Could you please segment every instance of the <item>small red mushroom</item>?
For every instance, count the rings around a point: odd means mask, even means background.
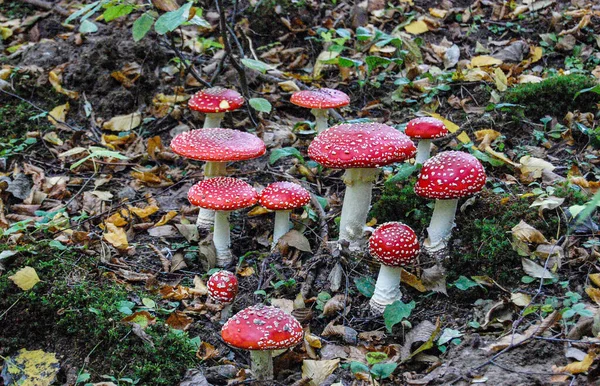
[[[229,318],[233,302],[238,292],[239,287],[237,278],[233,272],[222,270],[211,275],[207,283],[209,296],[213,299],[225,305],[221,311],[221,319],[223,323]]]
[[[252,371],[257,380],[273,380],[272,350],[286,349],[294,346],[302,341],[303,335],[303,329],[299,322],[291,315],[278,308],[261,304],[249,307],[239,312],[226,322],[221,331],[221,335],[224,341],[231,346],[250,351]]]
[[[200,91],[193,95],[188,102],[188,106],[192,110],[207,114],[204,124],[204,128],[208,128],[219,127],[225,112],[235,110],[241,107],[244,103],[244,99],[237,91],[220,87],[212,87]]]
[[[471,196],[482,189],[486,181],[486,174],[481,162],[469,153],[457,151],[446,151],[438,154],[425,162],[421,170],[414,189],[416,194],[424,198],[436,199],[434,210],[428,229],[428,238],[423,245],[430,253],[444,249],[449,238],[454,224],[455,214],[459,198]]]
[[[290,182],[276,182],[269,185],[262,190],[259,196],[259,203],[265,208],[276,211],[272,246],[274,247],[279,239],[289,231],[290,227],[289,217],[292,209],[298,208],[307,204],[310,200],[310,193],[300,185]]]
[[[387,125],[378,123],[360,123],[356,124],[343,124],[332,127],[316,136],[309,146],[308,153],[311,159],[326,167],[346,169],[343,179],[346,187],[341,217],[339,238],[353,242],[361,239],[371,202],[371,196],[372,184],[379,172],[379,167],[394,163],[403,161],[412,157],[416,151],[414,143],[403,133]]]
[[[371,310],[375,313],[382,313],[386,306],[401,298],[401,292],[399,288],[401,277],[401,267],[408,265],[413,262],[420,250],[416,233],[408,226],[399,222],[389,222],[381,225],[374,231],[369,240],[369,251],[372,256],[382,263],[373,296],[370,301]]]
[[[328,125],[327,121],[328,115],[328,109],[333,108],[337,108],[345,106],[350,103],[350,99],[348,95],[341,91],[328,88],[320,88],[322,89],[299,91],[294,93],[289,101],[294,104],[303,107],[312,109],[311,111],[316,119],[316,125],[315,129],[320,133],[327,129]]]
[[[233,259],[230,249],[230,230],[228,216],[229,212],[235,210],[245,208],[254,205],[258,199],[258,194],[254,188],[245,182],[236,178],[226,177],[216,177],[201,181],[194,185],[192,187],[188,193],[188,199],[193,205],[208,209],[214,210],[215,214],[213,240],[217,254],[216,263],[217,267],[225,267],[232,263]]]
[[[432,117],[420,117],[409,121],[406,127],[405,134],[414,139],[419,139],[416,160],[416,164],[422,164],[430,157],[431,140],[446,136],[449,132],[448,130],[442,121]]]

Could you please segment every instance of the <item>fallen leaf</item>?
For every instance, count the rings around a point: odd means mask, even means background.
[[[118,227],[113,224],[109,222],[105,222],[106,230],[103,237],[106,241],[118,249],[125,249],[129,246],[126,232],[125,232],[124,228]]]
[[[560,207],[566,199],[553,196],[548,196],[546,197],[538,197],[529,207],[539,207],[538,212],[541,217],[544,210],[549,209],[554,209]]]
[[[40,280],[34,268],[27,266],[17,271],[14,275],[7,277],[17,285],[21,290],[25,291],[29,290],[35,286]]]
[[[470,63],[472,67],[479,67],[494,66],[502,64],[503,62],[502,60],[486,55],[480,55],[482,56],[477,56],[472,58]]]
[[[511,302],[516,305],[520,307],[524,307],[528,306],[531,302],[531,296],[527,294],[523,293],[512,293],[511,296]]]
[[[337,368],[339,364],[340,360],[338,359],[334,359],[332,360],[304,360],[302,367],[302,377],[307,378],[311,380],[309,385],[313,386],[317,386],[322,385],[325,381]]]
[[[163,285],[159,291],[163,299],[175,300],[179,301],[180,300],[187,299],[192,297],[192,295],[187,287],[182,286],[178,285],[174,287],[167,285]]]
[[[301,251],[312,253],[311,249],[310,244],[307,238],[300,232],[296,230],[292,229],[284,235],[278,240],[278,243],[284,243],[291,247],[295,248]]]
[[[494,72],[494,79],[496,87],[498,91],[503,92],[507,90],[508,86],[508,81],[505,74],[504,73],[501,68],[496,68]]]
[[[591,281],[597,286],[600,287],[600,273],[595,273],[593,274],[589,274],[588,276]]]
[[[150,325],[155,324],[156,318],[151,315],[148,311],[138,311],[120,320],[125,323],[135,323],[139,325],[143,329],[147,328]]]
[[[525,222],[526,221],[521,220],[518,224],[514,226],[511,230],[513,238],[523,242],[541,244],[548,242],[542,233],[530,225]]]
[[[523,270],[530,276],[541,279],[555,279],[558,277],[553,273],[549,271],[549,270],[527,258],[522,258],[522,262]]]
[[[205,360],[216,358],[219,354],[218,350],[212,344],[203,341],[199,346],[197,351],[196,353],[196,357],[202,361],[207,361]]]
[[[421,322],[408,332],[405,339],[405,342],[400,351],[400,357],[403,362],[428,349],[434,347],[434,341],[439,334],[441,327],[440,319],[438,318],[435,325],[429,321],[425,320]],[[412,350],[415,343],[422,343],[419,347],[413,351]]]
[[[490,353],[498,352],[509,346],[518,346],[526,342],[534,336],[541,336],[546,330],[554,325],[561,319],[561,315],[560,311],[554,311],[540,322],[532,325],[521,334],[517,333],[505,335],[496,342],[492,343],[483,349]]]
[[[421,281],[421,280],[411,273],[403,269],[401,271],[401,283],[410,285],[410,286],[414,288],[420,292],[426,292],[427,290]]]
[[[138,112],[125,115],[115,116],[108,121],[103,124],[103,129],[111,131],[115,131],[119,132],[132,130],[140,125],[142,120],[142,115]]]
[[[562,373],[567,372],[573,374],[578,374],[583,373],[588,371],[591,365],[596,357],[596,353],[594,351],[590,351],[582,361],[573,362],[565,366],[560,367],[553,365],[552,370],[556,373]]]
[[[600,305],[600,289],[592,287],[588,287],[584,289],[586,293],[597,305]]]
[[[334,316],[344,309],[346,301],[346,297],[342,294],[338,294],[333,297],[327,301],[323,307],[322,315],[326,317]]]
[[[190,327],[193,322],[193,319],[182,312],[176,311],[169,316],[165,322],[168,325],[173,329],[185,331]]]
[[[62,85],[62,73],[67,63],[59,66],[50,71],[48,78],[50,82],[56,91],[67,96],[72,99],[78,99],[79,95],[77,92],[65,89]]]
[[[527,181],[531,181],[538,178],[542,177],[542,172],[547,171],[552,172],[555,168],[552,164],[544,160],[527,155],[520,158],[520,166],[519,168],[523,176]]]
[[[2,379],[8,385],[35,386],[48,386],[54,383],[58,372],[60,368],[60,364],[54,353],[47,353],[41,350],[29,351],[25,349],[21,349],[12,357],[5,358],[2,373]]]
[[[158,206],[154,205],[148,205],[147,207],[141,208],[130,206],[128,206],[128,210],[132,213],[134,214],[141,219],[144,220],[146,219],[153,214],[159,211],[159,210]],[[157,226],[159,225],[154,225]]]
[[[154,224],[155,227],[164,225],[174,218],[177,214],[179,212],[175,211],[169,211],[169,212],[162,216],[156,224]]]
[[[460,128],[459,126],[452,122],[446,119],[439,114],[435,113],[427,113],[432,117],[442,121],[448,130],[452,133],[453,133],[457,132]]]
[[[69,129],[63,123],[59,123],[58,121],[65,122],[67,113],[68,113],[70,107],[68,102],[64,104],[54,107],[48,114],[47,118],[53,126],[62,129]]]
[[[422,20],[418,20],[409,24],[404,27],[405,31],[413,35],[418,35],[429,31],[429,29],[427,23]]]

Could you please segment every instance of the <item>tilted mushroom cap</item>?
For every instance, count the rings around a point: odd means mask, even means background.
[[[212,87],[200,91],[193,95],[188,102],[188,105],[190,109],[204,113],[219,113],[238,109],[240,107],[244,104],[244,99],[237,91],[220,87]]]
[[[207,283],[209,294],[212,298],[224,303],[229,303],[234,300],[238,292],[238,281],[236,276],[231,272],[225,270],[221,270],[211,275]]]
[[[303,107],[308,108],[321,109],[336,108],[348,105],[350,102],[349,96],[343,92],[338,90],[327,88],[321,88],[321,89],[298,91],[293,94],[290,100],[293,104]]]
[[[276,182],[269,185],[264,189],[261,192],[259,196],[259,203],[264,207],[271,210],[285,210],[297,208],[306,205],[310,200],[310,193],[300,185],[290,182]]]
[[[254,188],[242,180],[230,177],[216,177],[203,180],[192,186],[188,193],[188,200],[194,205],[202,208],[220,211],[226,211],[235,210],[251,206],[257,202],[258,198],[258,194]]]
[[[375,230],[369,239],[369,253],[384,265],[393,266],[404,266],[410,264],[419,253],[420,249],[416,233],[408,226],[399,222],[389,222],[381,225]]]
[[[423,165],[414,189],[416,194],[420,196],[432,199],[455,199],[470,196],[480,191],[486,183],[486,176],[485,171],[481,163],[475,157],[468,153],[457,151],[447,151],[440,153],[426,161]]]
[[[250,350],[266,350],[283,349],[291,347],[302,341],[303,335],[303,329],[299,322],[291,315],[276,307],[260,305],[255,305],[242,310],[227,321],[222,328],[221,333],[223,340],[228,344],[238,348]]]
[[[181,133],[174,137],[170,145],[173,152],[187,158],[204,161],[224,162],[229,161],[238,161],[256,158],[262,155],[267,151],[264,142],[259,138],[252,134],[236,130],[220,128],[204,128]]]
[[[420,117],[409,121],[406,127],[405,134],[412,138],[423,139],[433,139],[443,137],[448,135],[448,130],[442,121],[432,117]]]
[[[309,146],[308,153],[311,159],[326,167],[343,169],[352,168],[374,168],[405,160],[410,158],[416,153],[416,147],[409,137],[397,130],[384,124],[376,123],[358,123],[356,124],[342,124],[333,126],[316,136]]]

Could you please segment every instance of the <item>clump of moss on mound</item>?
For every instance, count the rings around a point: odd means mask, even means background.
[[[369,217],[376,217],[378,225],[390,221],[399,221],[408,225],[417,232],[427,227],[432,210],[428,205],[434,201],[422,198],[414,193],[414,185],[417,177],[413,177],[402,184],[386,183],[380,197],[374,203]]]
[[[587,76],[575,74],[570,75],[556,76],[544,80],[538,83],[528,83],[516,85],[508,90],[504,97],[503,102],[524,106],[523,112],[529,119],[536,120],[541,118],[547,115],[561,118],[571,111],[578,110],[582,112],[596,111],[596,104],[600,102],[600,95],[590,92],[581,94],[575,99],[576,94],[584,89],[596,86],[598,84],[594,78]]]
[[[91,355],[84,371],[91,374],[92,380],[101,381],[102,374],[140,379],[140,384],[165,385],[174,385],[179,383],[186,369],[195,366],[195,347],[187,335],[174,332],[165,326],[161,316],[155,325],[149,326],[145,331],[153,341],[154,348],[131,332],[131,326],[120,322],[125,315],[118,311],[119,302],[144,297],[153,297],[142,289],[131,293],[122,286],[103,276],[95,266],[94,261],[74,251],[59,252],[43,247],[38,250],[28,252],[8,266],[9,271],[0,277],[0,309],[5,310],[14,305],[0,322],[0,355],[7,356],[22,348],[39,349],[57,353],[79,370],[83,366],[86,356]],[[7,278],[25,265],[33,267],[42,281],[29,291],[23,293]],[[8,249],[5,245],[0,245],[0,250]]]

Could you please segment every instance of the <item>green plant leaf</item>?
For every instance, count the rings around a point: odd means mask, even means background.
[[[350,369],[353,374],[361,373],[370,373],[369,368],[366,364],[359,362],[355,361],[351,361],[353,362],[350,362]]]
[[[273,165],[276,162],[280,159],[284,157],[292,156],[296,158],[302,162],[304,162],[304,158],[297,148],[291,147],[286,147],[284,148],[276,149],[271,152],[269,159],[269,164]]]
[[[367,72],[369,73],[374,69],[377,67],[381,66],[385,66],[393,62],[389,59],[384,57],[374,56],[368,56],[365,58],[365,62],[367,66]]]
[[[438,346],[442,346],[450,341],[455,338],[461,337],[463,335],[460,331],[448,328],[445,328],[442,333],[437,342]]]
[[[261,61],[246,58],[241,60],[242,64],[250,69],[258,71],[264,74],[265,73],[272,68],[271,66]]]
[[[405,180],[412,175],[417,168],[417,166],[415,165],[410,164],[406,163],[402,163],[397,169],[397,170],[396,174],[387,180],[386,183],[398,183]]]
[[[134,9],[134,5],[124,4],[120,4],[116,5],[110,6],[103,12],[103,17],[106,22],[109,22],[120,17],[125,16],[131,13]]]
[[[384,320],[387,329],[391,334],[393,326],[400,322],[404,319],[409,317],[415,307],[416,303],[412,301],[406,304],[399,300],[398,300],[393,303],[386,306],[383,316]]]
[[[150,30],[154,22],[154,18],[148,14],[144,12],[134,23],[132,29],[132,33],[134,41],[140,41]]]
[[[594,195],[590,201],[585,204],[585,208],[583,210],[579,211],[576,217],[577,217],[577,224],[580,224],[584,222],[595,210],[600,204],[600,191]]]
[[[372,367],[370,372],[375,378],[380,379],[385,379],[391,376],[391,375],[397,367],[397,364],[393,362],[389,362],[387,363],[378,363],[376,364]]]
[[[600,85],[597,85],[592,87],[583,89],[576,93],[574,97],[575,100],[579,95],[583,93],[592,92],[598,94],[600,94]]]
[[[161,35],[174,30],[180,26],[189,19],[189,13],[193,3],[192,2],[188,2],[176,10],[168,12],[160,16],[157,20],[154,27],[156,32]]]
[[[363,277],[354,278],[354,282],[359,292],[366,297],[370,298],[373,296],[375,288],[375,281],[372,277],[368,276],[361,276]]]
[[[94,12],[101,7],[100,1],[96,1],[87,5],[70,15],[65,21],[67,24],[74,20],[78,19],[80,17],[88,12],[93,10]]]
[[[87,20],[83,20],[79,28],[79,32],[83,34],[98,32],[98,26],[94,23],[86,19]]]
[[[269,101],[263,98],[251,98],[249,101],[250,106],[252,107],[259,112],[270,113],[272,109],[272,107]]]
[[[382,352],[368,352],[365,356],[369,365],[373,365],[384,361],[388,359],[388,355],[386,353]]]
[[[462,291],[468,290],[468,289],[479,285],[474,281],[464,276],[460,276],[453,284],[456,288]]]

